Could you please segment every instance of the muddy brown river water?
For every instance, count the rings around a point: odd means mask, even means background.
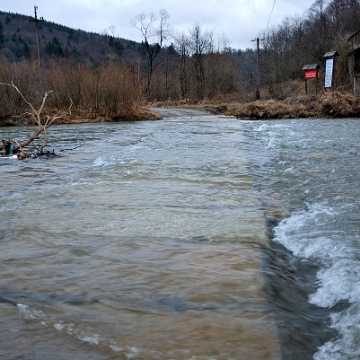
[[[242,359],[333,359],[344,352],[350,335],[336,327],[356,301],[357,292],[343,281],[351,298],[338,293],[340,286],[331,284],[326,271],[338,271],[339,277],[350,262],[353,273],[357,268],[357,258],[353,257],[358,241],[358,215],[356,159],[360,152],[357,140],[357,122],[349,121],[348,152],[343,154],[340,148],[341,123],[312,122],[305,120],[262,123],[208,115],[192,111],[158,110],[167,113],[163,120],[132,123],[109,123],[51,127],[50,142],[61,157],[53,159],[24,160],[0,159],[0,355],[5,359]],[[30,129],[0,128],[1,137],[8,138],[26,137]],[[334,182],[344,187],[336,194]],[[346,241],[336,242],[344,234]],[[330,250],[338,248],[337,257]],[[356,359],[348,354],[343,359]],[[322,256],[321,247],[328,249]]]

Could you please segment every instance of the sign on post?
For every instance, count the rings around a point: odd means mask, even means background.
[[[316,79],[316,85],[315,90],[317,94],[318,75],[319,64],[308,64],[306,65],[304,65],[302,69],[304,72],[305,88],[306,96],[308,92],[307,80],[310,79]]]
[[[324,57],[325,61],[325,84],[324,82],[325,89],[334,87],[333,86],[333,78],[335,61],[335,57],[339,55],[337,51],[333,51],[325,53]]]
[[[317,77],[317,70],[306,70],[304,74],[305,79],[316,79]]]
[[[333,73],[334,63],[334,58],[330,58],[326,60],[325,77],[325,88],[331,88],[332,86]]]

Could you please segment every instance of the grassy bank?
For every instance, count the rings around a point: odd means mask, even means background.
[[[75,66],[69,63],[49,62],[42,70],[40,78],[37,64],[29,62],[7,63],[0,59],[0,126],[13,125],[33,125],[33,118],[30,114],[29,102],[38,110],[41,106],[44,92],[50,93],[42,110],[42,117],[53,117],[57,114],[69,113],[69,108],[71,104],[71,113],[56,120],[55,124],[85,123],[107,121],[127,121],[148,120],[160,118],[149,109],[162,106],[205,110],[211,113],[250,119],[271,119],[321,117],[358,117],[360,113],[359,98],[346,91],[322,91],[317,95],[304,95],[303,81],[289,81],[261,89],[262,100],[254,101],[255,91],[234,91],[230,93],[216,95],[198,102],[193,97],[177,99],[173,98],[163,102],[147,102],[143,87],[136,69],[121,63],[108,62],[95,67],[84,65]],[[16,92],[11,85],[13,83],[18,87],[21,93]]]
[[[356,117],[360,117],[360,102],[359,98],[347,92],[331,91],[327,91],[318,95],[289,97],[283,100],[261,100],[250,102],[213,105],[205,105],[204,109],[210,112],[220,114],[234,116],[238,118],[253,119],[278,119],[301,118],[333,118]]]

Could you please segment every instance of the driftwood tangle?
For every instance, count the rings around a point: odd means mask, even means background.
[[[51,152],[44,149],[48,144],[48,128],[58,119],[71,114],[72,101],[70,98],[70,104],[68,112],[56,114],[52,116],[47,115],[43,115],[43,111],[47,98],[53,91],[47,91],[44,95],[40,106],[38,110],[27,100],[16,85],[12,82],[10,83],[0,83],[0,85],[11,87],[17,92],[30,110],[20,115],[14,115],[13,117],[19,118],[25,115],[30,115],[34,120],[38,127],[37,129],[27,140],[20,143],[14,140],[10,140],[2,139],[0,146],[0,156],[16,155],[19,160],[30,157],[34,158],[43,155],[55,155],[54,151]],[[26,149],[34,140],[39,139],[42,132],[44,135],[44,143],[39,147],[34,147],[32,150]]]

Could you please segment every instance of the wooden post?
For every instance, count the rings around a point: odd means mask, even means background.
[[[260,69],[259,52],[259,38],[256,39],[257,43],[257,78],[256,95],[256,99],[259,100],[260,98]]]
[[[39,76],[41,82],[41,64],[40,49],[40,45],[39,26],[39,22],[45,21],[44,20],[42,17],[40,18],[37,17],[37,13],[38,7],[34,5],[34,11],[35,15],[34,18],[29,18],[30,23],[31,22],[35,22],[37,39],[37,48],[38,58]]]
[[[256,39],[250,40],[252,41],[256,41],[257,45],[257,63],[256,80],[256,99],[259,100],[260,98],[260,53],[259,55],[260,50],[260,46],[259,42],[260,40],[258,36]]]

